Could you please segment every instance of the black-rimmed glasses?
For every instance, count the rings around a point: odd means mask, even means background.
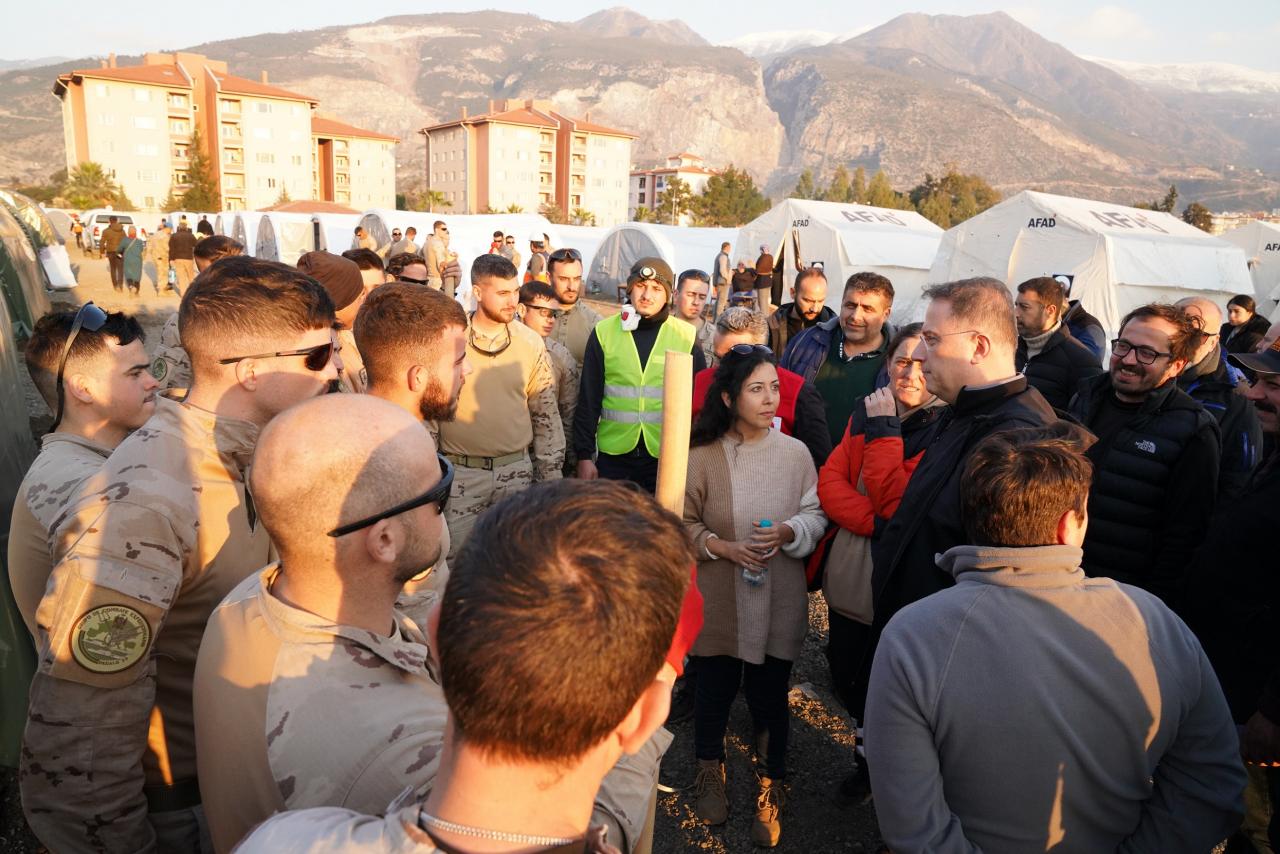
[[[50,431],[54,431],[59,425],[64,412],[65,395],[64,388],[64,370],[72,347],[80,331],[84,329],[94,333],[101,330],[108,320],[108,314],[91,301],[84,304],[77,310],[68,339],[64,345],[59,362],[56,380],[57,410]]]
[[[1127,356],[1130,352],[1134,353],[1136,362],[1145,365],[1150,365],[1160,358],[1171,358],[1173,354],[1169,352],[1161,352],[1147,346],[1136,346],[1124,339],[1118,337],[1110,342],[1113,355],[1121,359]]]
[[[372,516],[340,526],[328,532],[327,536],[337,538],[373,525],[380,521],[432,503],[436,504],[440,514],[444,514],[448,501],[454,476],[454,467],[446,457],[438,453],[437,455],[442,474],[441,478],[436,484],[423,494]]]
[[[231,364],[248,359],[261,359],[278,357],[305,356],[304,365],[309,371],[318,372],[323,371],[332,359],[334,349],[332,341],[312,347],[248,355],[219,359],[219,364]]]

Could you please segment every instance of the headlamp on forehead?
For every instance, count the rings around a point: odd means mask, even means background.
[[[643,280],[654,280],[658,278],[658,273],[653,267],[645,266],[640,269],[638,281]]]

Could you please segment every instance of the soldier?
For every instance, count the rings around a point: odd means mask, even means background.
[[[690,269],[681,273],[677,281],[673,307],[675,316],[694,326],[696,330],[695,346],[702,351],[705,364],[712,365],[715,357],[714,348],[715,324],[707,321],[703,311],[708,300],[710,289],[709,277],[703,270]]]
[[[427,270],[426,279],[426,284],[438,290],[442,290],[444,285],[444,270],[451,260],[456,260],[458,254],[449,250],[450,233],[447,225],[442,221],[437,220],[433,224],[433,231],[426,241],[423,253]]]
[[[153,281],[155,292],[157,296],[165,289],[171,287],[169,283],[169,249],[170,229],[167,222],[162,221],[158,229],[147,241],[145,248],[145,257],[154,266]]]
[[[163,389],[185,389],[191,385],[191,362],[181,342],[178,325],[179,311],[171,315],[162,329],[151,364],[151,371]],[[195,265],[201,273],[221,258],[243,255],[243,245],[231,238],[220,235],[202,240],[193,251]]]
[[[580,366],[565,346],[549,337],[562,313],[554,291],[550,285],[534,281],[522,285],[520,292],[522,322],[542,338],[547,350],[555,377],[558,406],[562,426],[567,438],[572,429],[573,415],[577,400],[580,378]],[[571,474],[576,464],[570,457],[567,440],[564,471],[567,475]]]
[[[507,849],[609,852],[632,848],[628,839],[616,849],[591,812],[605,771],[625,754],[654,752],[668,708],[675,667],[698,630],[681,620],[694,554],[677,518],[623,485],[551,483],[504,500],[479,520],[429,628],[451,717],[430,796],[381,808],[386,818],[348,809],[326,808],[283,813],[265,822],[241,845],[242,853],[340,850],[350,852],[477,850],[477,840],[500,841]],[[564,655],[586,637],[593,638],[591,657]],[[520,685],[519,702],[512,702],[512,685]]]
[[[351,328],[369,290],[355,261],[320,250],[302,254],[298,262],[298,269],[317,280],[326,290],[334,304],[337,322],[336,333],[341,365],[339,383],[341,390],[350,393],[365,393],[367,386],[367,376]]]
[[[123,227],[116,216],[108,216],[108,225],[99,238],[99,254],[108,257],[110,276],[113,288],[117,292],[121,292],[123,288],[123,259],[119,249],[120,243],[127,237]]]
[[[180,324],[193,367],[194,384],[182,404],[161,399],[153,418],[120,444],[99,473],[86,480],[81,496],[54,525],[54,569],[37,613],[39,662],[32,688],[20,776],[23,806],[30,825],[44,844],[57,852],[197,849],[205,836],[196,772],[191,686],[200,636],[215,605],[244,578],[267,563],[270,544],[244,483],[258,431],[279,411],[324,391],[338,375],[333,362],[333,305],[320,285],[289,266],[247,258],[228,258],[206,271],[182,300]]]
[[[581,368],[588,338],[595,326],[602,319],[600,314],[580,300],[584,273],[581,255],[575,248],[561,248],[548,257],[547,264],[549,279],[563,312],[550,335],[551,339],[567,347]]]
[[[466,341],[475,377],[463,386],[455,418],[440,425],[440,447],[457,468],[448,518],[452,542],[451,558],[464,543],[477,516],[506,495],[526,488],[532,483],[561,477],[565,440],[556,402],[554,375],[546,350],[536,333],[520,323],[513,323],[519,292],[518,275],[513,265],[502,256],[482,255],[472,263],[471,280],[479,309],[471,316]]]
[[[360,270],[366,289],[371,290],[379,285],[395,279],[386,274],[384,261],[375,251],[363,249],[349,249],[340,254],[346,258],[356,263]]]
[[[90,301],[78,310],[53,312],[37,321],[25,349],[26,364],[34,385],[56,417],[50,431],[42,439],[41,450],[18,489],[12,513],[8,551],[9,576],[16,603],[31,636],[36,637],[35,614],[52,569],[50,539],[52,523],[76,496],[83,481],[100,469],[112,450],[131,432],[141,426],[154,413],[156,383],[149,373],[142,328],[136,319],[121,313],[106,313]]]

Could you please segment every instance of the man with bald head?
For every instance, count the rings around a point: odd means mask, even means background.
[[[215,849],[226,852],[257,824],[278,810],[340,805],[364,812],[380,812],[407,785],[418,789],[433,778],[447,711],[420,626],[396,605],[406,582],[437,564],[449,546],[443,514],[453,470],[415,417],[387,401],[366,395],[328,395],[285,412],[264,431],[255,454],[251,484],[261,519],[278,551],[280,559],[245,580],[213,611],[201,646],[194,686],[200,785]]]
[[[1236,497],[1244,488],[1260,459],[1263,439],[1262,429],[1254,408],[1238,389],[1248,385],[1244,372],[1228,363],[1221,348],[1218,331],[1222,324],[1222,312],[1216,304],[1204,297],[1186,297],[1175,304],[1199,323],[1201,331],[1199,343],[1189,363],[1178,378],[1177,385],[1214,417],[1220,429],[1221,457],[1216,487],[1219,501]]]

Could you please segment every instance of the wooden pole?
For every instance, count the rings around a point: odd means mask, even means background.
[[[692,411],[693,375],[693,362],[691,353],[668,351],[665,356],[663,396],[663,420],[656,489],[656,498],[661,505],[678,516],[683,515]]]

